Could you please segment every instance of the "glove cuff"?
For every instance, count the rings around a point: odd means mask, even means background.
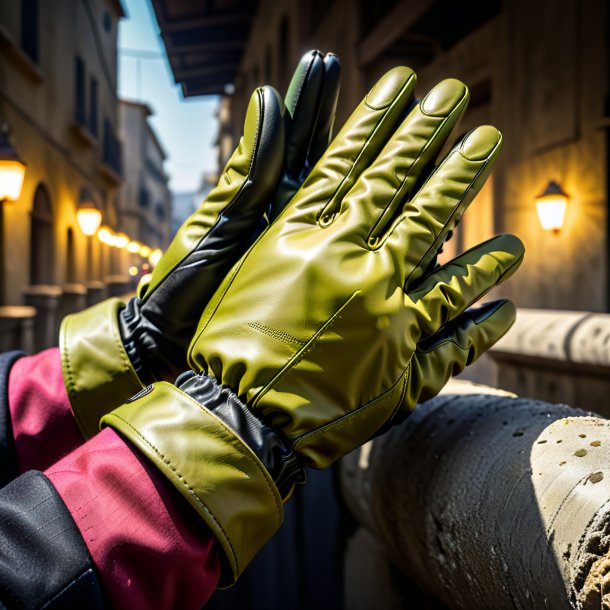
[[[283,520],[283,505],[281,497],[269,473],[249,446],[225,423],[205,407],[170,383],[159,382],[144,389],[125,404],[103,418],[102,425],[112,427],[135,446],[147,457],[188,501],[216,537],[225,553],[220,586],[227,586],[233,583],[258,551],[279,528]]]
[[[286,441],[257,414],[247,407],[228,386],[219,385],[217,381],[204,373],[198,374],[193,371],[188,371],[180,376],[175,383],[177,387],[203,405],[232,429],[254,452],[270,474],[284,502],[288,500],[296,484],[306,483],[305,471],[299,459]]]
[[[123,302],[113,297],[83,311],[67,316],[62,323],[60,333],[60,344],[63,379],[75,418],[81,432],[86,439],[92,436],[99,430],[99,419],[105,414],[121,404],[130,396],[142,389],[143,385],[134,369],[122,343],[118,321],[119,311],[125,306]]]

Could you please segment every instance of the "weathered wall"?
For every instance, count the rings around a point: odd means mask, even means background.
[[[608,60],[607,3],[602,0],[581,3],[576,0],[504,1],[500,14],[445,49],[439,48],[434,59],[422,63],[421,57],[400,52],[400,46],[392,46],[364,65],[359,59],[360,46],[371,28],[364,20],[363,4],[341,0],[330,2],[299,3],[288,0],[265,0],[260,4],[238,74],[232,105],[232,131],[238,137],[248,95],[255,86],[266,82],[285,89],[290,72],[301,53],[309,48],[334,51],[341,57],[343,73],[337,125],[341,124],[370,86],[386,69],[400,63],[417,66],[419,96],[423,96],[436,82],[447,77],[461,78],[471,87],[472,103],[456,134],[483,123],[494,123],[504,134],[505,147],[488,185],[471,206],[453,240],[446,247],[448,255],[471,246],[494,233],[506,231],[518,234],[526,244],[526,259],[518,274],[496,292],[495,296],[509,296],[521,307],[607,311],[608,257],[606,217],[607,193],[604,99],[608,92]],[[557,236],[543,231],[538,222],[534,200],[550,180],[558,181],[570,197],[564,228]],[[396,3],[398,24],[402,10],[406,18],[416,3]],[[281,23],[285,17],[290,35],[285,49],[281,47]]]
[[[73,229],[75,254],[75,280],[82,282],[92,278],[87,276],[86,242],[76,223],[76,205],[82,188],[89,188],[103,210],[106,223],[116,223],[116,206],[117,184],[101,171],[103,120],[108,119],[116,135],[118,128],[118,111],[116,97],[116,39],[119,14],[117,3],[107,0],[59,1],[55,2],[39,2],[39,58],[37,62],[29,60],[21,49],[21,2],[0,2],[0,117],[10,125],[17,150],[28,166],[22,193],[18,201],[6,206],[3,245],[5,256],[5,290],[7,303],[20,303],[22,290],[29,282],[30,216],[35,190],[41,183],[48,189],[52,205],[54,250],[53,271],[47,282],[61,285],[67,281],[67,236],[69,228]],[[87,113],[91,76],[98,82],[98,138],[75,129],[75,58],[77,54],[83,59],[86,69]],[[94,247],[95,263],[93,277],[102,275],[100,264],[101,245],[96,243]]]

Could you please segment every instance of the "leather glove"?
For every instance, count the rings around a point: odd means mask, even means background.
[[[405,115],[413,103],[415,76],[408,68],[398,68],[385,75],[361,103],[286,208],[229,273],[208,304],[188,352],[192,371],[178,379],[178,388],[166,383],[155,384],[102,420],[135,444],[187,499],[218,538],[226,554],[225,583],[237,577],[254,554],[282,523],[282,505],[305,466],[322,468],[366,441],[384,426],[410,412],[418,402],[436,394],[451,375],[463,370],[507,331],[516,313],[510,301],[491,302],[475,310],[469,307],[518,268],[524,252],[521,242],[511,234],[492,238],[441,267],[430,269],[430,264],[446,236],[483,185],[501,148],[501,133],[487,125],[471,131],[435,166],[436,158],[468,103],[468,89],[456,79],[443,81]]]
[[[272,87],[258,88],[250,98],[242,138],[224,170],[218,185],[208,196],[201,206],[182,226],[146,284],[139,286],[138,295],[125,306],[119,299],[111,299],[84,311],[67,317],[62,323],[60,342],[64,380],[76,419],[85,437],[95,435],[102,415],[154,380],[174,380],[186,367],[186,349],[206,304],[227,272],[253,241],[264,217],[271,220],[294,193],[330,141],[339,87],[339,61],[335,55],[311,51],[303,56],[295,72],[284,102]]]

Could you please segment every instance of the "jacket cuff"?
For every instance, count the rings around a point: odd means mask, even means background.
[[[142,389],[143,385],[137,375],[123,346],[118,321],[119,311],[126,305],[116,297],[104,301],[81,312],[67,316],[62,322],[60,334],[60,343],[63,378],[74,415],[80,430],[86,439],[98,433],[100,418],[122,403],[130,396]]]
[[[5,485],[19,475],[19,469],[11,421],[11,417],[9,405],[9,376],[11,368],[17,360],[25,356],[25,353],[20,351],[13,351],[0,354],[0,487]]]
[[[51,610],[85,608],[93,610],[102,610],[107,607],[97,575],[83,539],[70,513],[50,481],[41,472],[31,471],[20,476],[0,491],[0,602],[8,608],[22,608]]]
[[[249,446],[228,426],[202,405],[169,383],[159,382],[144,389],[125,404],[103,418],[102,424],[113,428],[129,441],[150,460],[186,499],[214,534],[224,552],[224,562],[221,573],[221,586],[229,586],[235,581],[254,556],[279,528],[283,520],[283,506],[282,499],[269,473]]]

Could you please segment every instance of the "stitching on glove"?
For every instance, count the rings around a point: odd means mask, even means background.
[[[481,166],[471,181],[467,189],[465,189],[462,195],[456,204],[448,220],[443,226],[442,230],[416,266],[413,269],[403,284],[406,286],[409,282],[414,272],[421,267],[423,262],[432,250],[436,251],[440,246],[441,241],[445,239],[444,231],[453,220],[457,214],[463,207],[463,202],[466,196],[472,192],[472,186],[479,178],[482,173],[487,167],[491,161],[491,152]],[[405,219],[406,215],[403,213],[395,222],[385,238],[387,239]],[[442,169],[444,163],[440,166],[438,172]],[[494,151],[498,148],[496,144]]]
[[[288,333],[281,331],[275,330],[259,323],[252,322],[247,325],[264,334],[283,342],[301,345],[301,346],[306,344],[306,341],[297,338],[293,336]]]
[[[65,364],[67,378],[67,382],[65,382],[67,392],[72,402],[76,403],[75,384],[71,366],[68,348],[68,327],[70,323],[70,316],[65,321],[65,335],[66,339],[63,343],[62,348],[63,361]]]
[[[317,429],[298,438],[293,444],[293,448],[297,453],[303,445],[332,429],[339,429],[348,424],[355,415],[360,415],[370,410],[374,410],[376,406],[391,394],[402,380],[401,394],[397,403],[399,407],[406,392],[409,369],[409,365],[401,374],[397,381],[387,390],[382,394],[361,407],[358,407],[352,411]],[[389,419],[394,415],[396,408],[388,418]]]
[[[300,362],[304,357],[314,346],[319,337],[326,332],[339,317],[342,312],[355,298],[361,294],[360,289],[352,294],[349,298],[316,332],[303,346],[299,351],[295,353],[292,357],[276,375],[261,389],[252,402],[252,408],[256,408],[261,399],[280,379]]]
[[[423,155],[432,145],[432,140],[429,139],[409,168],[399,186],[395,191],[392,197],[385,207],[379,218],[370,231],[367,237],[367,243],[376,237],[375,234],[379,227],[387,225],[389,219],[384,222],[384,216],[397,198],[402,199],[405,195],[401,192],[404,188],[408,179],[415,170]],[[446,124],[455,112],[461,111],[462,107],[458,105],[436,126],[435,133],[444,128]],[[369,248],[374,250],[379,249],[386,240],[379,239],[374,248]],[[425,114],[422,109],[422,113]]]

